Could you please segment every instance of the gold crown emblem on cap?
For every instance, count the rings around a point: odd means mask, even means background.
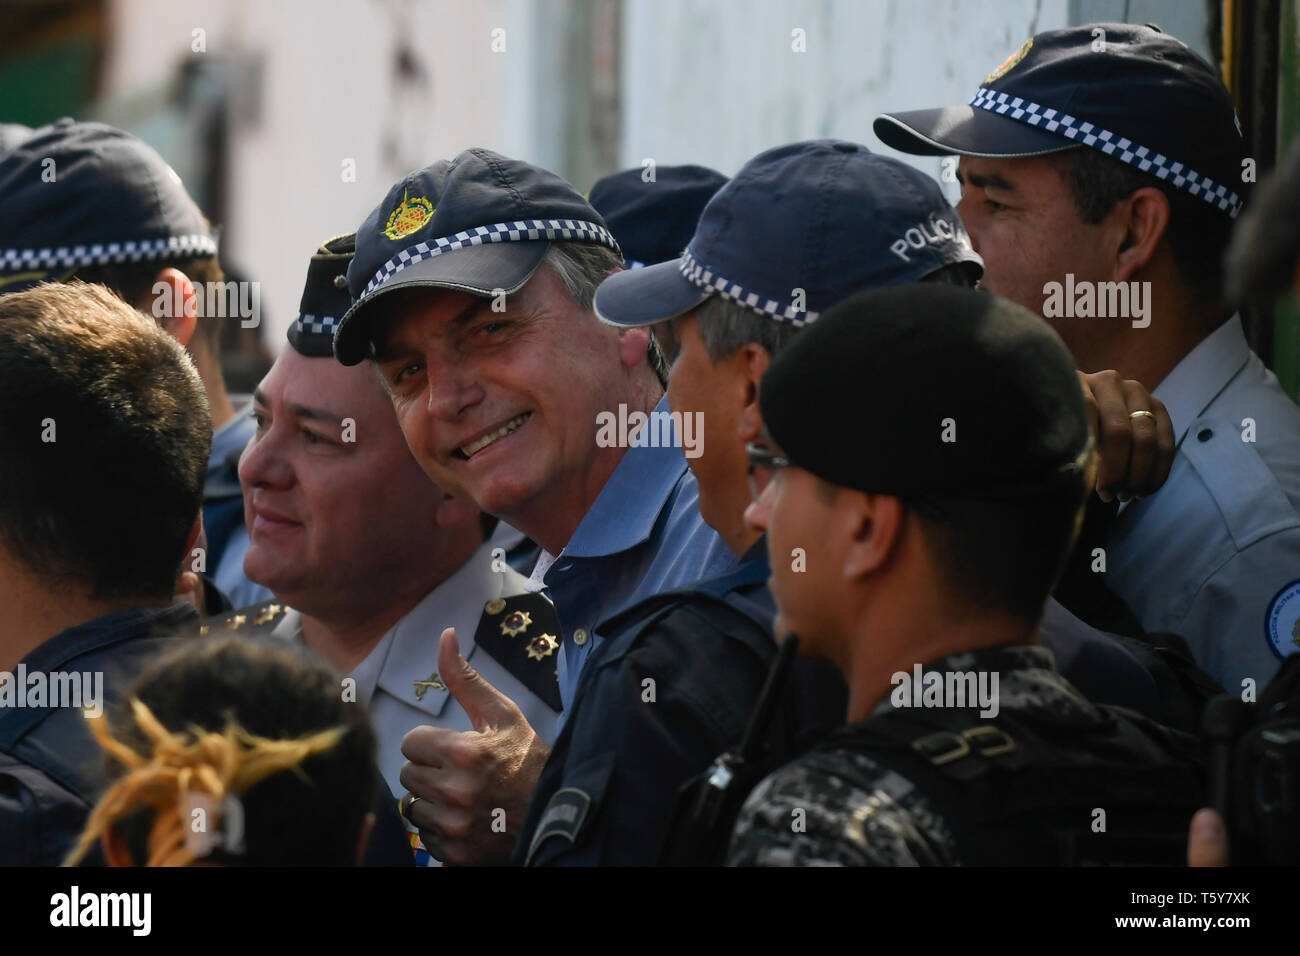
[[[425,197],[411,197],[404,193],[404,199],[391,213],[384,230],[384,235],[391,239],[397,240],[419,230],[432,217],[434,210],[432,203]]]
[[[1004,75],[1021,62],[1033,45],[1033,38],[1026,41],[998,67],[986,77],[985,84],[992,83]]]

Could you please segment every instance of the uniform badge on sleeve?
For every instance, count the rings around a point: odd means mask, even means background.
[[[1269,604],[1265,620],[1265,630],[1267,639],[1272,650],[1280,659],[1300,649],[1300,580],[1296,580],[1281,589]]]

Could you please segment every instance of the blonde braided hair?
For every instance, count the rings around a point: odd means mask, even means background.
[[[243,794],[271,775],[290,769],[301,776],[300,763],[309,757],[332,749],[348,730],[340,726],[296,739],[270,739],[249,734],[232,719],[220,734],[191,725],[187,733],[171,733],[140,699],[129,701],[136,724],[153,745],[153,755],[145,756],[113,737],[104,717],[89,718],[94,738],[106,752],[128,769],[97,803],[78,842],[63,865],[76,865],[103,834],[142,805],[153,808],[154,820],[148,839],[150,866],[186,866],[196,859],[186,839],[189,794],[201,793],[218,804],[230,796]]]

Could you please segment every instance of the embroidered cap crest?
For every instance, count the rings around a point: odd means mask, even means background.
[[[411,197],[404,193],[404,199],[390,214],[383,234],[392,240],[398,240],[422,228],[433,215],[434,207],[428,199],[423,197]]]

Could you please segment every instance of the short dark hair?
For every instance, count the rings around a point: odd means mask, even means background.
[[[1170,217],[1165,234],[1181,279],[1200,301],[1219,304],[1224,298],[1224,254],[1231,236],[1233,220],[1213,205],[1178,188],[1171,183],[1144,172],[1092,148],[1081,146],[1048,155],[1069,184],[1075,206],[1081,220],[1089,225],[1101,222],[1118,203],[1140,189],[1148,187],[1159,189],[1169,201]]]
[[[992,501],[954,498],[904,498],[904,503],[917,521],[924,540],[954,598],[963,605],[1002,612],[1035,622],[1041,618],[1044,606],[1061,576],[1077,535],[1093,473],[1091,468],[1083,479],[1053,491],[1002,501]]]
[[[163,747],[142,728],[129,698],[140,701],[169,734],[168,744],[194,745],[198,730],[220,735],[231,728],[278,745],[339,730],[336,742],[324,741],[284,761],[288,765],[234,794],[243,809],[242,853],[232,853],[217,839],[202,861],[247,866],[347,866],[355,864],[362,826],[380,784],[374,766],[376,739],[363,703],[343,701],[341,676],[311,652],[274,639],[249,640],[232,635],[178,640],[178,646],[154,662],[141,676],[113,719],[113,736],[154,768],[137,772],[140,779],[120,790],[121,806],[104,823],[124,840],[134,861],[141,866],[150,858],[149,837],[162,811],[179,816],[184,829],[190,829],[190,812],[181,803],[189,794],[172,791],[178,755],[170,753],[171,765],[158,764]],[[127,768],[111,757],[107,760],[109,780],[120,782]],[[248,748],[255,755],[268,748],[254,745]],[[217,820],[208,824],[216,832]]]
[[[41,285],[0,298],[0,541],[15,559],[53,586],[73,581],[89,589],[95,599],[125,598],[151,602],[171,596],[201,503],[212,433],[207,399],[194,365],[181,347],[156,324],[99,286],[75,282]]]
[[[225,284],[226,278],[217,258],[213,256],[180,259],[114,263],[83,267],[76,270],[73,277],[84,282],[103,285],[128,304],[133,306],[152,293],[157,275],[165,268],[174,268],[186,275],[196,287],[199,296],[203,297],[210,283]],[[217,359],[219,355],[224,318],[203,314],[196,319],[196,335],[200,337],[210,355]]]
[[[718,295],[713,295],[700,306],[696,314],[700,332],[710,361],[715,364],[745,345],[752,343],[762,346],[773,358],[788,345],[800,328],[783,321],[776,320]],[[918,282],[973,288],[982,272],[974,262],[956,262],[947,264],[923,276]]]

